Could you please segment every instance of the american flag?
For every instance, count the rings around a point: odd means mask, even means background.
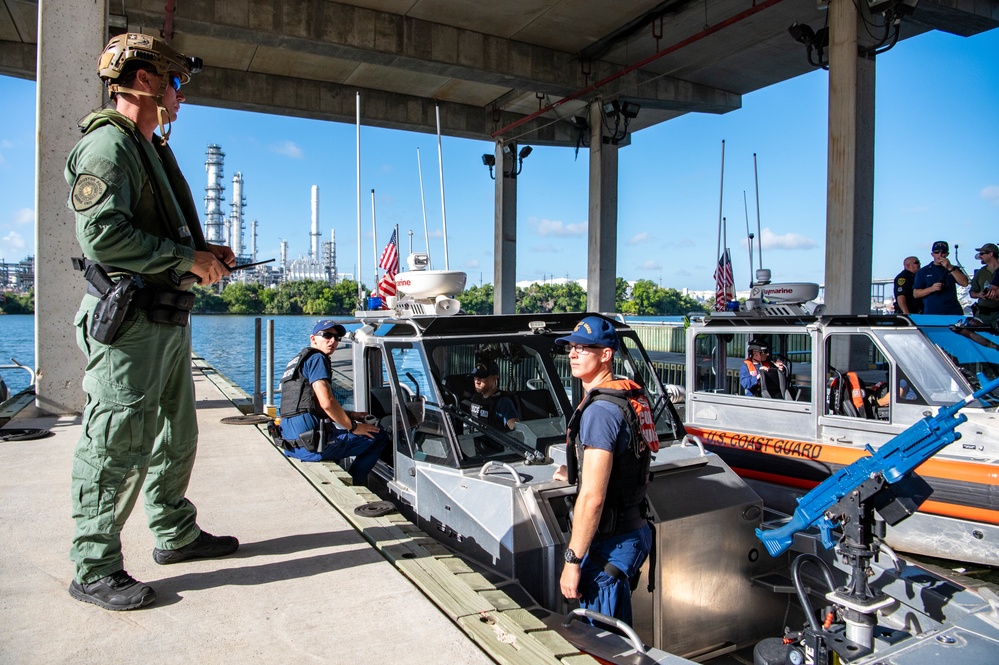
[[[392,235],[381,256],[379,263],[379,268],[383,269],[385,273],[380,280],[378,284],[378,291],[383,298],[397,295],[397,291],[395,283],[395,277],[399,269],[399,257],[397,243],[397,230],[394,230]]]
[[[716,311],[724,311],[729,301],[734,298],[734,279],[730,254],[730,250],[726,248],[719,259],[717,267],[714,273],[714,278],[716,283],[715,308]]]

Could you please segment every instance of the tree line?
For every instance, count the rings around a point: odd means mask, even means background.
[[[210,314],[350,316],[356,310],[358,286],[354,280],[343,280],[334,285],[318,281],[303,280],[283,283],[272,289],[253,283],[230,282],[220,291],[215,287],[194,286],[195,299],[194,312]],[[639,280],[631,286],[621,277],[616,282],[616,311],[623,314],[660,316],[681,315],[705,309],[703,304],[675,289],[661,287],[651,280]],[[586,292],[575,281],[561,284],[535,283],[525,288],[516,287],[516,313],[578,312],[587,310]],[[477,314],[491,314],[493,310],[493,284],[468,287],[458,298],[465,312]],[[7,313],[34,313],[34,293],[30,291],[26,295],[4,294],[0,301],[0,311]]]

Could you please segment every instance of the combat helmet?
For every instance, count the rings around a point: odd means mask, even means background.
[[[105,48],[99,60],[99,77],[110,86],[114,85],[128,62],[135,60],[148,64],[160,77],[165,77],[172,72],[179,75],[183,84],[188,83],[192,75],[201,72],[203,65],[201,58],[185,56],[168,44],[160,39],[140,33],[125,33],[113,37]]]
[[[749,341],[747,345],[747,351],[750,352],[754,351],[769,352],[771,348],[769,343],[765,339],[755,338]]]
[[[154,97],[159,108],[159,122],[161,135],[164,141],[169,137],[170,127],[164,127],[163,120],[164,116],[169,117],[163,105],[163,97],[169,84],[170,75],[178,76],[182,84],[187,84],[193,75],[200,72],[204,66],[201,58],[185,56],[162,40],[142,33],[124,33],[111,38],[100,57],[98,67],[99,76],[106,84],[109,95],[113,97],[119,93],[139,94]],[[137,61],[149,66],[161,79],[159,90],[155,95],[124,87],[118,81],[128,63]]]

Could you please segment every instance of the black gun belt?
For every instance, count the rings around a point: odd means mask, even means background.
[[[184,327],[188,325],[190,318],[190,314],[195,302],[195,294],[191,292],[145,286],[137,291],[131,300],[130,307],[141,309],[147,312],[148,318],[155,323]],[[102,295],[96,287],[88,283],[87,293],[101,299]]]

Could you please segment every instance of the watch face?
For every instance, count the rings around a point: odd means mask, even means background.
[[[567,548],[564,555],[564,558],[567,563],[574,564],[579,563],[583,560],[576,556],[572,549]]]

